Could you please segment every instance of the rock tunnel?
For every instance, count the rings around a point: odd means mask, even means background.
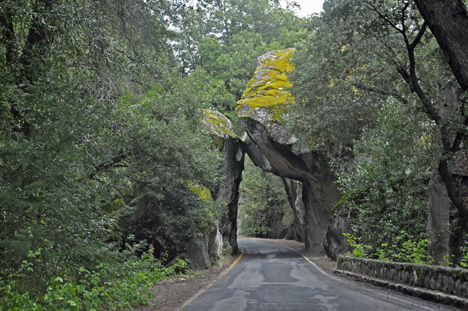
[[[223,150],[225,159],[221,168],[222,182],[215,196],[216,200],[225,203],[229,211],[228,220],[229,224],[224,237],[232,249],[232,253],[237,252],[237,222],[239,191],[244,165],[244,158],[246,153],[253,163],[265,171],[290,180],[286,185],[289,201],[293,208],[295,230],[300,241],[305,243],[306,250],[318,254],[326,253],[332,258],[346,249],[346,241],[340,231],[340,223],[332,220],[332,210],[341,197],[335,183],[335,178],[324,156],[301,146],[297,138],[285,132],[284,121],[287,117],[288,107],[294,100],[289,90],[291,86],[286,74],[295,69],[290,60],[294,51],[293,49],[271,51],[257,58],[253,77],[236,108],[244,133],[241,138],[235,135],[230,121],[217,111],[206,111],[206,121]]]

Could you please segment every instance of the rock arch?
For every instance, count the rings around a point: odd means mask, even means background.
[[[283,123],[288,107],[294,100],[287,88],[292,87],[287,77],[287,73],[295,69],[290,61],[294,49],[271,51],[257,58],[255,65],[256,70],[236,109],[244,131],[243,138],[234,135],[229,120],[219,113],[209,112],[217,115],[218,121],[210,123],[218,129],[216,135],[223,138],[223,148],[225,159],[222,169],[223,180],[215,196],[215,200],[224,201],[229,210],[228,225],[225,236],[233,252],[237,252],[237,234],[238,190],[242,179],[243,161],[246,152],[254,164],[266,171],[295,182],[285,184],[288,199],[294,208],[295,224],[299,239],[305,242],[306,249],[317,254],[327,252],[331,257],[347,243],[341,235],[328,228],[333,208],[342,197],[335,184],[335,177],[323,155],[300,146],[296,138],[286,133]],[[331,232],[326,240],[327,230]]]

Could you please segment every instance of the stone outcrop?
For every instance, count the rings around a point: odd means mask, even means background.
[[[205,234],[201,237],[195,237],[188,243],[188,247],[183,257],[189,258],[189,266],[193,269],[206,269],[211,267],[211,262],[209,246],[209,242],[210,234]]]
[[[282,178],[286,194],[288,198],[289,204],[293,211],[294,221],[293,228],[294,230],[293,235],[293,239],[300,242],[305,242],[305,210],[304,203],[302,199],[302,183],[298,181]]]
[[[303,232],[306,249],[318,253],[324,253],[323,243],[332,209],[341,197],[334,182],[335,178],[330,169],[324,156],[319,153],[304,149],[300,147],[295,137],[287,134],[284,127],[283,122],[287,115],[288,107],[294,100],[288,89],[291,85],[287,78],[287,73],[294,69],[290,59],[294,51],[293,49],[272,51],[260,56],[257,60],[255,73],[236,109],[246,132],[243,138],[244,147],[252,162],[266,171],[287,178],[302,182],[302,202],[305,213],[304,217],[297,215],[299,219],[304,219],[304,225]]]
[[[213,226],[206,228],[201,236],[195,235],[193,236],[188,244],[186,251],[182,257],[185,257],[189,259],[189,266],[193,269],[206,269],[210,267],[212,263],[216,262],[221,265],[221,258],[223,242],[222,236],[219,230],[218,224],[217,223]],[[207,188],[193,183],[188,183],[190,189],[201,199],[212,204],[213,202],[211,191]]]
[[[304,242],[308,250],[317,253],[324,253],[324,240],[328,255],[334,257],[347,248],[346,240],[340,236],[343,225],[337,221],[336,228],[331,226],[329,237],[325,239],[332,210],[341,196],[334,182],[335,178],[322,154],[301,147],[296,137],[286,133],[284,124],[289,107],[295,101],[288,89],[292,86],[287,77],[294,67],[290,60],[294,50],[288,49],[268,52],[257,59],[255,65],[256,70],[236,109],[245,133],[241,139],[234,134],[230,121],[219,112],[206,110],[204,121],[208,127],[215,143],[224,154],[224,161],[221,170],[222,181],[214,196],[217,202],[226,206],[228,210],[227,219],[220,220],[219,225],[228,249],[233,253],[237,252],[237,222],[239,187],[242,177],[244,154],[247,153],[254,164],[266,171],[282,177],[291,207],[294,213],[294,239]]]
[[[242,178],[242,172],[244,168],[244,146],[241,140],[237,137],[233,131],[231,122],[223,115],[217,111],[209,110],[205,110],[205,117],[204,121],[209,129],[215,143],[222,152],[224,156],[224,160],[220,170],[221,182],[215,193],[214,198],[217,203],[226,206],[228,210],[227,219],[218,219],[218,227],[220,227],[223,238],[227,243],[227,251],[234,254],[238,251],[237,238],[237,222],[238,210],[239,188]]]
[[[347,240],[343,233],[347,233],[351,231],[350,228],[349,219],[351,219],[351,210],[347,207],[339,203],[335,207],[332,212],[329,222],[326,237],[324,241],[324,248],[328,256],[332,259],[336,261],[339,254],[343,254],[351,250],[351,247],[348,245]]]

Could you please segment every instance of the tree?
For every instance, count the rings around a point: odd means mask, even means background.
[[[468,87],[468,62],[467,57],[468,39],[468,14],[466,6],[464,2],[460,0],[440,1],[425,1],[415,0],[418,9],[431,30],[443,52],[462,90],[465,91]]]
[[[191,183],[214,189],[217,179],[214,168],[218,166],[218,152],[211,149],[208,133],[202,131],[202,108],[215,91],[216,85],[206,87],[202,70],[184,78],[171,71],[173,57],[169,42],[173,33],[167,29],[173,8],[165,1],[93,1],[75,2],[52,0],[26,1],[3,1],[0,10],[0,117],[0,224],[0,263],[2,280],[22,269],[25,261],[34,260],[34,269],[25,271],[25,276],[16,280],[19,289],[33,297],[41,297],[52,278],[60,277],[74,283],[83,278],[82,269],[91,271],[104,264],[112,272],[117,272],[122,264],[134,256],[136,243],[155,236],[162,240],[171,233],[162,231],[164,223],[150,233],[123,226],[122,218],[136,216],[139,197],[151,198],[162,214],[190,229],[162,242],[158,250],[169,244],[173,256],[183,251],[188,235],[203,232],[210,224],[210,202],[203,201],[189,188]],[[132,235],[139,239],[128,239]]]
[[[459,185],[455,176],[462,173],[453,169],[462,161],[460,150],[465,133],[466,122],[463,99],[453,86],[454,78],[445,68],[435,40],[427,31],[427,27],[413,4],[407,1],[326,1],[324,15],[314,21],[314,34],[303,53],[298,53],[296,75],[293,81],[300,114],[293,116],[293,129],[301,125],[299,132],[306,135],[314,149],[330,153],[331,158],[340,159],[342,164],[354,159],[349,150],[365,131],[379,126],[376,112],[386,103],[395,100],[411,108],[416,102],[420,108],[412,113],[425,113],[427,120],[419,124],[423,128],[429,128],[437,132],[429,136],[432,144],[440,149],[433,151],[433,162],[444,182],[451,201],[457,209],[458,224],[453,224],[454,229],[466,223],[466,208],[458,191]],[[443,209],[449,211],[449,206],[438,205],[431,210]],[[452,237],[464,235],[456,232]],[[456,252],[457,246],[453,246],[452,251]],[[309,112],[304,117],[304,109]]]
[[[180,35],[175,44],[178,57],[181,64],[181,70],[184,74],[202,66],[218,86],[224,84],[224,89],[219,88],[221,102],[212,102],[212,107],[224,112],[230,112],[229,117],[234,118],[233,110],[253,72],[252,65],[256,57],[270,50],[286,48],[290,48],[305,36],[303,28],[304,20],[295,16],[291,10],[281,8],[279,1],[263,0],[254,2],[243,0],[229,0],[217,1],[208,0],[199,2],[196,6],[185,9],[181,18],[175,25]]]
[[[431,133],[419,125],[425,121],[424,115],[414,113],[417,106],[403,105],[396,101],[389,101],[380,109],[376,122],[379,126],[365,129],[353,147],[353,153],[355,160],[341,164],[339,159],[333,160],[338,177],[338,182],[346,199],[343,204],[352,210],[350,222],[355,236],[360,238],[360,243],[372,246],[369,250],[370,254],[378,254],[382,258],[391,258],[395,251],[389,245],[402,249],[405,239],[400,239],[403,233],[412,236],[417,240],[424,240],[426,236],[426,222],[428,213],[426,196],[431,167],[431,156],[433,147],[423,138]]]

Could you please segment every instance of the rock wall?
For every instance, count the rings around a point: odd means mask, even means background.
[[[226,205],[228,209],[228,218],[223,231],[223,236],[228,243],[228,250],[233,254],[238,253],[237,234],[238,227],[237,224],[238,211],[239,189],[242,178],[242,172],[244,168],[244,150],[242,142],[232,139],[228,139],[224,144],[223,148],[225,159],[223,166],[221,169],[222,182],[216,194],[216,201]]]
[[[384,261],[346,256],[340,256],[338,260],[338,272],[344,271],[353,273],[357,275],[364,275],[379,279],[386,280],[395,283],[441,292],[446,294],[464,298],[454,299],[468,308],[468,293],[468,269],[456,268],[450,268],[445,266],[427,265]]]
[[[333,210],[328,225],[327,233],[324,242],[324,248],[328,256],[332,259],[336,261],[338,257],[338,255],[343,254],[353,249],[348,245],[347,240],[343,233],[347,233],[351,232],[350,227],[349,220],[352,217],[350,209],[345,206],[341,204],[337,204]]]
[[[316,253],[324,253],[323,243],[332,209],[339,200],[341,196],[334,182],[335,178],[330,169],[323,155],[299,147],[296,137],[286,134],[283,123],[287,115],[288,107],[294,100],[288,89],[291,85],[287,78],[287,73],[295,69],[290,61],[294,50],[289,50],[272,51],[260,56],[257,60],[255,73],[236,109],[246,132],[243,138],[245,149],[253,163],[266,171],[279,176],[296,180],[302,182],[302,201],[303,207],[298,206],[297,211],[303,209],[305,213],[304,217],[297,215],[299,219],[304,219],[304,225],[303,232],[306,249]]]
[[[253,163],[264,170],[295,182],[285,183],[289,201],[294,213],[294,235],[297,240],[305,243],[306,249],[318,254],[324,253],[324,240],[328,255],[336,258],[336,253],[346,250],[346,241],[340,234],[341,227],[331,228],[330,239],[326,239],[331,213],[341,196],[335,184],[335,178],[327,163],[325,156],[301,147],[295,137],[286,133],[284,124],[290,104],[295,101],[288,89],[292,86],[286,75],[295,68],[290,61],[294,50],[289,49],[268,52],[257,59],[255,64],[256,70],[236,109],[245,133],[241,140],[233,132],[229,120],[218,112],[206,110],[205,122],[213,135],[215,144],[223,150],[225,160],[221,170],[222,182],[215,195],[215,200],[227,206],[229,213],[226,223],[221,220],[220,227],[224,238],[228,243],[228,249],[234,253],[237,252],[237,233],[238,191],[242,176],[244,153],[248,154]]]
[[[302,197],[302,183],[298,181],[284,178],[282,178],[286,194],[288,198],[289,204],[293,211],[294,220],[293,229],[293,239],[300,242],[305,242],[305,210],[304,203]]]
[[[213,196],[218,205],[226,206],[228,210],[227,218],[217,220],[223,238],[227,243],[227,251],[233,254],[238,252],[237,237],[237,220],[238,212],[239,190],[240,184],[242,180],[242,172],[244,168],[244,145],[233,131],[231,122],[225,116],[218,112],[213,110],[205,110],[205,117],[204,122],[211,134],[215,145],[220,149],[224,157],[223,165],[220,168],[221,183]]]

